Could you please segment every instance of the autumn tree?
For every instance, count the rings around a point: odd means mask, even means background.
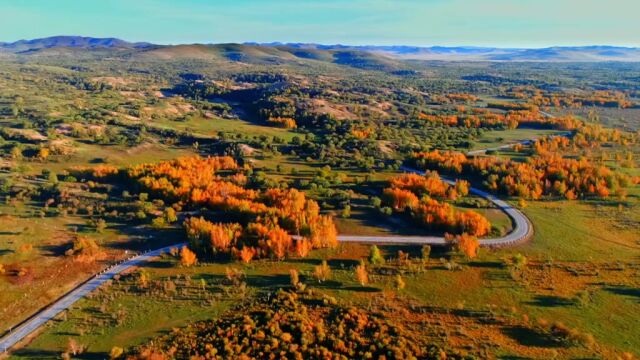
[[[311,233],[310,238],[311,244],[316,248],[334,248],[338,245],[337,234],[337,230],[332,218],[326,215],[320,215],[310,226]]]
[[[66,350],[66,352],[74,356],[78,355],[83,353],[86,347],[75,339],[73,338],[68,338]]]
[[[322,265],[315,266],[314,269],[314,277],[315,277],[317,281],[321,283],[327,280],[331,277],[331,270],[326,260],[323,260],[321,264]]]
[[[311,243],[308,239],[304,238],[296,240],[295,245],[295,252],[296,256],[303,258],[307,256],[309,253],[311,249]]]
[[[171,224],[172,223],[176,222],[178,219],[176,212],[176,210],[172,207],[166,207],[164,211],[164,217],[167,223]]]
[[[366,286],[369,282],[369,278],[367,270],[365,265],[363,261],[361,261],[359,265],[355,267],[355,275],[356,279],[361,286]]]
[[[479,247],[479,243],[476,237],[473,236],[466,233],[464,233],[454,237],[453,241],[454,241],[456,249],[462,253],[468,258],[475,258],[477,255]]]
[[[527,207],[527,203],[525,199],[523,198],[519,198],[518,201],[518,207],[521,209],[525,209]]]
[[[238,256],[239,258],[242,262],[247,264],[251,262],[252,259],[256,256],[257,252],[255,248],[249,246],[245,246],[239,251]]]
[[[183,246],[180,252],[180,262],[182,266],[189,267],[197,263],[197,255],[186,246]]]
[[[48,148],[44,147],[43,147],[39,149],[37,155],[36,155],[39,160],[42,161],[46,160],[49,156],[50,155],[50,151]]]
[[[120,348],[122,347],[114,346],[111,350],[109,354],[110,359],[113,360],[121,358],[121,357],[124,353],[124,349]]]
[[[493,156],[467,158],[464,154],[457,152],[442,152],[438,151],[418,153],[413,154],[413,160],[418,166],[430,169],[435,169],[459,174],[463,172],[470,175],[481,175],[484,179],[484,184],[489,190],[528,199],[540,199],[543,195],[570,198],[592,196],[606,198],[616,189],[622,188],[630,182],[628,176],[620,172],[616,172],[604,166],[593,163],[586,158],[577,159],[569,156],[564,156],[553,149],[557,147],[565,147],[568,139],[564,137],[556,137],[561,140],[547,142],[537,141],[534,145],[538,154],[527,158],[526,163]],[[576,146],[586,146],[587,136],[583,133],[579,133],[570,140]]]
[[[283,229],[277,227],[269,231],[267,235],[267,245],[272,254],[275,258],[279,260],[284,259],[292,245],[292,237]]]
[[[388,188],[383,191],[382,199],[385,203],[390,205],[393,209],[398,210],[403,210],[406,208],[414,208],[418,206],[419,201],[417,196],[411,191],[397,188]]]
[[[290,284],[295,288],[297,287],[300,282],[299,278],[299,274],[297,270],[295,269],[291,269],[289,270],[290,278]]]
[[[458,178],[455,183],[455,189],[458,195],[463,197],[468,195],[469,193],[469,182],[464,180],[459,180]]]

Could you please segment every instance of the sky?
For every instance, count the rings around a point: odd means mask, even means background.
[[[131,41],[146,41],[161,44],[194,43],[257,42],[309,42],[327,44],[382,45],[530,47],[600,45],[640,46],[640,0],[335,0],[18,0],[0,0],[0,41],[11,41],[59,35],[77,35],[97,37],[115,37]]]

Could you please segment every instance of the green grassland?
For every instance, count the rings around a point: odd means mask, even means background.
[[[504,102],[506,91],[530,78],[529,86],[548,85],[592,89],[614,76],[628,86],[639,69],[620,75],[614,68],[585,77],[581,65],[545,64],[527,67],[511,64],[404,63],[348,52],[335,59],[332,53],[310,52],[305,60],[285,50],[230,45],[215,47],[162,48],[132,56],[126,64],[119,58],[97,59],[93,53],[80,58],[28,57],[0,62],[0,190],[0,264],[11,273],[0,274],[0,332],[4,332],[129,251],[160,247],[186,239],[179,223],[154,227],[150,222],[167,204],[149,199],[123,183],[102,187],[70,176],[79,168],[104,164],[121,167],[194,155],[232,155],[251,168],[247,186],[256,189],[283,186],[299,188],[320,204],[322,213],[334,215],[339,234],[382,236],[435,234],[401,214],[385,215],[374,203],[391,177],[399,175],[399,166],[415,151],[484,149],[522,140],[557,134],[556,130],[524,129],[472,129],[426,124],[411,117],[412,112],[450,110],[457,104],[434,104],[433,93],[478,93],[481,100],[464,106],[483,106],[490,102]],[[103,360],[114,346],[131,348],[196,321],[213,319],[246,303],[263,300],[281,288],[290,289],[290,270],[296,268],[308,290],[334,297],[339,303],[361,307],[382,316],[412,332],[417,338],[487,358],[516,359],[612,359],[627,351],[639,356],[640,290],[638,254],[640,249],[640,186],[630,184],[626,198],[528,201],[523,210],[533,223],[535,234],[528,242],[507,248],[483,248],[476,259],[468,259],[451,248],[433,248],[428,259],[421,259],[421,247],[380,245],[386,264],[368,265],[370,283],[362,286],[354,277],[354,268],[369,256],[369,244],[341,244],[335,249],[313,250],[309,257],[254,261],[250,264],[204,257],[195,267],[182,267],[174,256],[166,255],[110,282],[54,320],[10,356],[17,359],[59,359],[71,338],[87,347],[81,358]],[[602,159],[603,165],[632,176],[640,176],[638,146],[607,145],[597,150],[579,149],[569,156]],[[501,235],[510,231],[512,222],[505,214],[473,196],[451,202],[457,209],[479,211]],[[77,236],[92,238],[106,253],[99,260],[83,263],[65,254]],[[540,328],[555,320],[593,337],[593,341],[561,343]],[[606,126],[634,129],[636,109],[597,109]],[[120,217],[99,213],[109,219],[101,232],[92,224],[93,208],[106,203],[125,207]],[[49,193],[77,200],[79,213],[64,214],[45,206]],[[294,117],[299,128],[290,130],[267,125],[271,117]],[[314,269],[325,259],[332,269],[331,279],[321,282],[313,277]],[[70,151],[38,158],[39,150],[61,143]],[[530,153],[504,150],[497,155],[525,162]],[[517,253],[525,256],[529,264],[518,269],[512,264]],[[228,267],[244,273],[240,281],[228,278]],[[633,152],[633,160],[623,163],[614,156]],[[146,286],[139,283],[139,270],[150,277]],[[579,108],[576,112],[587,120],[590,108]],[[401,289],[395,283],[398,274],[407,285]],[[367,136],[356,137],[353,131],[371,131]],[[501,76],[479,76],[488,70]],[[205,79],[189,80],[196,73]],[[22,269],[27,276],[12,275]]]
[[[0,291],[3,295],[0,299],[0,321],[3,332],[46,305],[58,298],[81,282],[87,279],[107,264],[124,255],[122,250],[117,249],[118,244],[127,243],[131,240],[113,231],[106,231],[102,233],[96,233],[86,228],[88,219],[78,216],[54,217],[42,217],[38,214],[40,207],[29,205],[14,204],[9,206],[5,205],[0,206],[0,239],[3,245],[0,260],[7,271],[22,269],[27,273],[19,278],[4,276],[0,277]],[[94,239],[108,251],[100,261],[93,263],[77,263],[64,256],[64,252],[69,247],[76,232]]]
[[[550,210],[545,202],[531,202],[525,211],[536,225],[536,234],[529,243],[507,249],[483,250],[479,258],[470,262],[459,260],[463,265],[461,270],[446,270],[438,259],[451,256],[435,248],[428,264],[399,267],[394,266],[398,250],[408,251],[413,258],[419,257],[419,247],[381,246],[389,264],[382,268],[400,269],[407,284],[404,290],[394,290],[393,275],[373,275],[371,284],[363,288],[355,280],[352,269],[359,259],[367,256],[369,245],[345,244],[335,250],[314,252],[305,260],[259,261],[249,265],[234,263],[208,263],[192,268],[181,268],[171,259],[161,260],[142,267],[154,280],[189,276],[191,285],[184,285],[185,291],[199,295],[176,295],[174,300],[167,300],[164,295],[124,293],[118,280],[89,299],[80,301],[63,319],[56,321],[25,349],[15,354],[14,358],[31,358],[63,351],[68,337],[73,336],[88,347],[87,358],[99,358],[114,346],[128,346],[142,343],[162,331],[215,315],[240,301],[239,296],[225,286],[225,267],[242,268],[249,293],[242,296],[257,296],[289,285],[289,269],[297,269],[307,287],[335,296],[339,301],[366,306],[383,294],[389,306],[397,306],[397,300],[438,310],[438,314],[455,313],[463,308],[468,315],[458,315],[460,324],[469,329],[480,326],[482,319],[476,317],[489,311],[503,321],[515,322],[525,315],[533,322],[539,319],[559,321],[593,335],[599,345],[595,349],[577,346],[545,348],[544,341],[538,345],[530,343],[537,341],[500,328],[489,327],[482,341],[501,348],[496,352],[499,357],[520,356],[543,359],[555,353],[568,357],[610,354],[611,348],[632,351],[640,346],[631,325],[638,322],[637,280],[631,275],[638,269],[634,262],[639,246],[632,231],[615,231],[616,218],[607,216],[590,217],[595,211],[594,206],[586,204],[561,203],[552,205],[558,210]],[[528,254],[531,269],[522,275],[503,265],[503,259],[516,253]],[[312,276],[313,267],[326,258],[333,271],[332,279],[320,285]],[[209,294],[225,294],[210,305],[202,305],[202,292],[195,290],[200,279],[205,279]],[[121,325],[112,325],[106,313],[112,313],[119,308],[124,315]],[[595,229],[606,227],[614,230],[596,235]],[[78,334],[79,328],[100,329]],[[452,320],[436,315],[443,324]],[[160,311],[170,303],[171,311]],[[90,325],[100,321],[104,324],[99,327]],[[181,294],[183,287],[178,286],[177,294]]]
[[[482,134],[476,141],[475,146],[470,150],[479,150],[492,148],[507,144],[521,142],[521,141],[550,136],[562,133],[562,131],[541,129],[531,129],[520,128],[516,129],[489,131]]]

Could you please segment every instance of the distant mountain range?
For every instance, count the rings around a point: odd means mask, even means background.
[[[607,46],[554,47],[535,49],[512,48],[472,47],[468,46],[454,47],[433,46],[429,47],[407,46],[360,46],[295,43],[196,44],[190,45],[159,45],[143,42],[132,43],[115,38],[98,38],[74,36],[56,36],[53,37],[4,43],[0,42],[0,53],[26,55],[47,55],[52,56],[68,54],[72,50],[84,49],[91,50],[119,50],[128,52],[129,56],[164,59],[187,58],[207,59],[212,58],[243,62],[255,61],[269,63],[299,59],[325,61],[365,68],[372,62],[375,68],[393,66],[397,60],[477,61],[504,61],[572,62],[628,61],[633,62],[640,61],[640,48]]]
[[[9,43],[4,42],[0,42],[0,49],[16,53],[26,52],[59,47],[64,47],[90,49],[101,48],[119,48],[124,49],[145,48],[153,45],[149,43],[132,43],[116,38],[98,38],[75,36],[56,36],[52,37],[28,40],[21,40]]]
[[[622,61],[640,61],[640,48],[604,46],[554,47],[533,49],[519,48],[476,47],[470,46],[451,47],[435,46],[429,47],[407,46],[377,46],[373,45],[367,46],[327,45],[296,43],[248,43],[261,46],[286,46],[304,49],[335,50],[357,50],[381,54],[400,59],[424,60],[463,61],[526,61],[575,62]]]

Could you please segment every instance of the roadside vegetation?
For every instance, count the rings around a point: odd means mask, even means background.
[[[329,63],[308,59],[261,62],[249,51],[241,64],[233,59],[169,57],[165,48],[162,59],[130,52],[127,62],[86,52],[81,60],[60,56],[20,55],[0,61],[0,332],[5,333],[100,270],[135,253],[185,242],[155,260],[120,275],[49,323],[9,356],[17,359],[74,358],[134,359],[279,357],[296,358],[415,358],[442,359],[505,358],[563,359],[580,358],[632,359],[637,357],[639,316],[640,152],[637,112],[640,102],[637,65],[624,72],[606,66],[585,77],[585,64],[460,64],[402,63],[402,68]],[[534,237],[511,248],[480,248],[482,239],[504,236],[514,228],[508,216],[486,199],[470,194],[471,187],[491,192],[523,211],[534,225]],[[340,243],[338,235],[388,236],[403,235],[446,237],[446,246]],[[407,167],[425,170],[426,174],[405,173]]]

